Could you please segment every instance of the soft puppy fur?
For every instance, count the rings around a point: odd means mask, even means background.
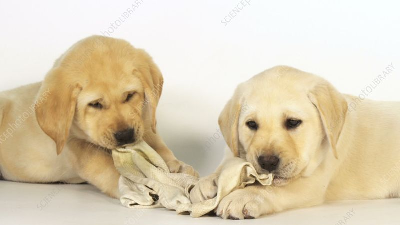
[[[3,179],[27,182],[55,182],[78,183],[87,181],[113,197],[119,197],[118,186],[119,174],[115,168],[109,151],[119,146],[144,140],[159,153],[166,162],[172,172],[182,172],[197,175],[196,171],[191,167],[176,159],[157,133],[156,126],[156,108],[162,92],[163,80],[161,72],[148,54],[143,50],[134,48],[127,41],[100,36],[92,36],[77,42],[60,57],[46,76],[43,82],[33,84],[0,93],[0,169]]]
[[[398,197],[400,192],[400,102],[385,102],[373,101],[339,93],[330,83],[320,77],[287,66],[278,66],[265,71],[238,86],[233,96],[226,105],[219,117],[219,124],[223,135],[232,153],[230,157],[241,157],[252,163],[259,173],[273,173],[275,177],[272,186],[264,186],[254,185],[234,191],[223,199],[216,210],[217,215],[226,218],[234,219],[255,218],[265,214],[283,211],[288,209],[318,205],[326,201],[354,199],[375,199],[393,197]],[[194,201],[201,201],[215,195],[216,188],[214,180],[218,177],[218,170],[214,174],[205,178],[193,189],[193,193],[201,193],[196,196],[191,196]]]

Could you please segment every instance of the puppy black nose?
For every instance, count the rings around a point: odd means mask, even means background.
[[[277,169],[278,166],[280,161],[279,157],[272,155],[263,155],[258,157],[258,162],[261,168],[269,171],[270,172],[271,172]]]
[[[135,141],[134,138],[134,129],[128,129],[120,131],[119,131],[113,134],[115,138],[118,143],[118,145],[122,145],[132,143]]]

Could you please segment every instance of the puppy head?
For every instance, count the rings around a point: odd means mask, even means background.
[[[336,157],[336,146],[344,121],[347,110],[347,104],[343,96],[334,89],[327,81],[313,75],[288,67],[279,66],[266,71],[239,85],[232,98],[227,104],[220,115],[219,122],[223,136],[234,155],[243,158],[252,163],[259,173],[275,173],[275,185],[282,185],[288,182],[290,178],[294,178],[301,175],[306,176],[310,175],[326,156],[329,151]]]
[[[36,104],[36,115],[38,123],[45,133],[51,137],[56,143],[58,155],[60,153],[69,137],[84,139],[94,144],[110,149],[142,139],[143,134],[147,131],[156,132],[156,108],[162,91],[163,79],[161,73],[148,54],[142,50],[136,49],[126,42],[122,40],[97,36],[93,36],[78,42],[56,61],[54,66],[47,75],[38,94],[38,100],[46,92],[46,100]]]

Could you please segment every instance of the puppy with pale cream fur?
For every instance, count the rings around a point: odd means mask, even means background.
[[[287,66],[278,66],[263,72],[238,86],[233,96],[226,105],[219,117],[221,131],[232,153],[230,157],[240,157],[252,163],[259,173],[274,173],[274,178],[272,186],[252,185],[232,192],[223,199],[216,210],[217,215],[223,218],[236,219],[255,218],[260,216],[290,209],[317,205],[327,201],[358,199],[377,199],[400,196],[400,102],[385,102],[360,99],[354,96],[339,93],[329,82],[317,76]],[[216,191],[215,181],[218,177],[218,170],[214,174],[202,179],[198,185],[193,188],[191,198],[195,203],[215,196]],[[354,109],[347,106],[351,103],[358,103]]]
[[[162,156],[172,172],[181,172],[198,175],[193,168],[178,160],[161,139],[156,129],[156,108],[162,92],[163,80],[161,72],[148,54],[143,50],[135,48],[123,40],[97,36],[92,36],[76,43],[58,59],[43,81],[0,93],[0,174],[6,180],[41,183],[54,182],[76,183],[89,182],[112,197],[119,197],[118,184],[119,174],[114,166],[110,153],[113,148],[127,144],[133,144],[143,139]]]

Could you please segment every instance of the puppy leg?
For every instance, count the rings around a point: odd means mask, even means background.
[[[69,146],[70,151],[65,153],[69,154],[68,157],[75,169],[78,175],[84,180],[90,183],[95,186],[103,192],[114,198],[119,198],[118,182],[120,175],[114,165],[112,157],[110,153],[100,147],[82,140],[75,139],[70,141]]]
[[[201,202],[210,199],[214,198],[217,194],[218,188],[218,180],[221,173],[226,164],[228,160],[234,160],[234,157],[230,149],[226,148],[225,151],[225,155],[222,161],[214,173],[200,179],[195,185],[190,192],[190,200],[194,203]]]
[[[152,148],[156,150],[158,154],[162,157],[167,164],[168,167],[172,173],[184,173],[198,177],[199,177],[199,175],[195,169],[192,166],[188,165],[181,161],[177,159],[176,158],[173,153],[166,145],[158,134],[154,134],[154,133],[150,131],[146,132],[146,133],[143,138]]]
[[[214,198],[217,194],[218,186],[217,187],[218,173],[214,173],[206,177],[201,178],[192,189],[190,192],[190,199],[192,203],[196,203],[204,201],[210,199]]]
[[[307,207],[317,205],[323,203],[327,185],[328,183],[315,182],[317,179],[300,178],[287,185],[279,187],[271,186],[252,185],[244,188],[236,190],[223,198],[216,210],[217,215],[225,219],[243,219],[256,218],[260,216],[294,208]]]

